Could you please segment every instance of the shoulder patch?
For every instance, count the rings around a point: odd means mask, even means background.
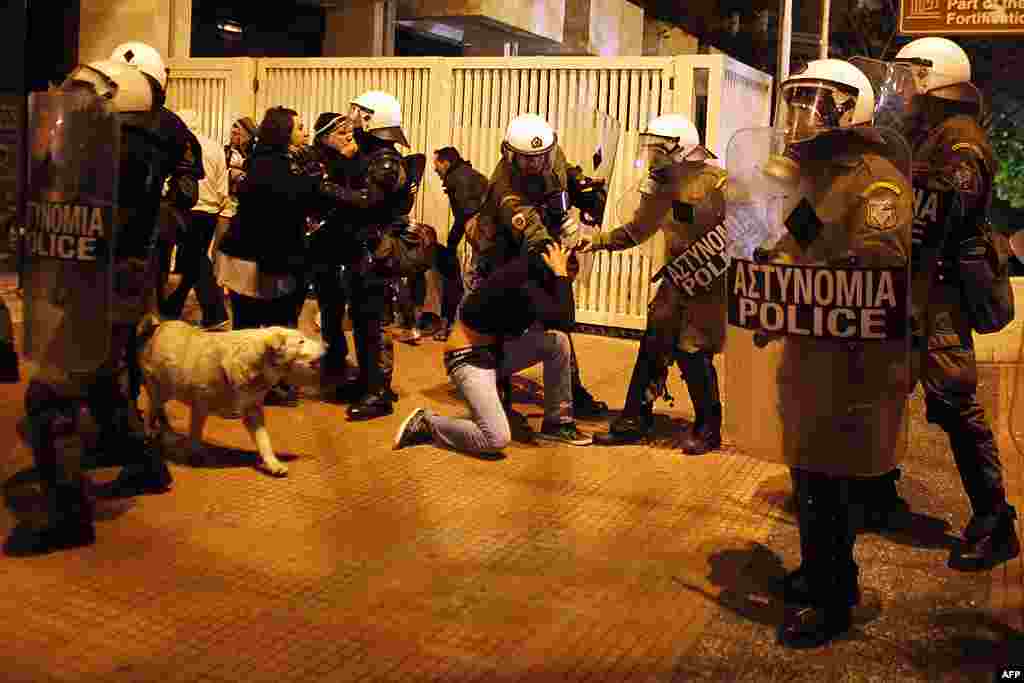
[[[968,161],[962,160],[951,168],[951,178],[954,188],[959,192],[967,194],[976,195],[981,193],[981,180],[976,168]]]
[[[865,222],[867,226],[879,230],[884,230],[896,227],[898,220],[897,200],[900,194],[899,188],[890,183],[879,182],[872,185],[861,196],[866,199],[865,214]]]

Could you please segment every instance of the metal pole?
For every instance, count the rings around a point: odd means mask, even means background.
[[[822,0],[822,18],[819,59],[827,59],[829,56],[829,44],[830,22],[830,0]]]
[[[780,4],[778,50],[778,80],[780,83],[788,77],[790,68],[791,41],[792,39],[792,0],[780,0]]]
[[[774,117],[778,93],[782,83],[789,76],[792,32],[792,0],[780,0],[780,5],[778,27],[778,47],[777,78],[774,83],[776,96],[772,102],[772,112]]]

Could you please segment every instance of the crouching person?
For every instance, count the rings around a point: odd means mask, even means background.
[[[570,344],[564,329],[571,328],[574,317],[567,253],[558,244],[550,244],[540,257],[555,276],[556,287],[546,291],[541,283],[543,266],[526,256],[513,260],[491,275],[463,304],[462,315],[455,325],[445,347],[444,359],[447,373],[471,408],[471,418],[453,418],[435,414],[428,409],[418,408],[405,419],[396,434],[393,446],[396,450],[414,444],[430,443],[469,453],[494,453],[502,450],[511,439],[510,424],[498,392],[497,381],[539,363],[543,363],[545,404],[543,423],[537,437],[543,440],[579,446],[590,445],[591,437],[578,430],[573,416]]]

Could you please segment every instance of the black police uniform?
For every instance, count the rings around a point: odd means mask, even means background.
[[[918,378],[924,388],[927,420],[946,431],[958,470],[974,514],[963,533],[964,545],[953,553],[953,564],[963,569],[986,569],[1019,553],[1019,542],[1014,527],[1015,509],[1007,503],[1002,468],[994,435],[977,398],[978,377],[972,330],[978,326],[971,316],[972,298],[984,295],[965,289],[959,260],[960,244],[989,230],[988,217],[997,163],[986,134],[974,117],[961,114],[951,116],[915,139],[913,181],[915,196],[913,301],[915,312],[915,349]],[[870,524],[880,528],[894,522],[889,513],[905,512],[906,506],[894,488],[900,472],[896,469],[867,489],[876,502],[867,516]]]
[[[172,479],[159,447],[148,442],[135,402],[141,382],[135,358],[137,346],[136,325],[145,313],[155,309],[159,270],[157,244],[172,212],[188,212],[198,200],[198,181],[204,177],[200,144],[182,121],[166,108],[159,106],[148,112],[119,113],[121,136],[119,176],[118,236],[114,257],[113,326],[108,360],[97,372],[73,377],[60,369],[43,367],[30,381],[25,394],[26,418],[18,425],[22,436],[29,442],[38,474],[53,497],[53,514],[48,527],[36,532],[15,531],[4,549],[11,554],[28,554],[90,543],[94,540],[92,507],[76,463],[63,462],[57,446],[58,439],[77,430],[77,403],[84,399],[100,430],[99,447],[104,453],[128,457],[129,463],[114,482],[97,492],[101,495],[120,496],[169,491]],[[126,368],[131,372],[127,384],[123,375]],[[153,81],[154,92],[161,93],[158,85]]]
[[[359,151],[342,177],[336,178],[340,187],[335,196],[337,221],[344,221],[345,230],[358,245],[355,257],[343,282],[349,302],[359,368],[356,387],[363,396],[346,411],[352,420],[369,419],[391,414],[396,397],[391,388],[393,373],[393,355],[391,337],[384,329],[384,315],[391,292],[390,283],[396,275],[394,230],[404,228],[415,197],[402,157],[393,144],[356,130]],[[328,296],[341,301],[338,290]],[[336,327],[335,319],[328,324]]]

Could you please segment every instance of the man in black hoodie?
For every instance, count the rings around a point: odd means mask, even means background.
[[[464,235],[466,222],[478,212],[486,194],[488,185],[487,177],[472,167],[470,163],[462,158],[457,149],[451,146],[435,150],[434,163],[435,171],[442,181],[445,192],[448,196],[454,218],[447,240],[447,248],[439,253],[438,266],[444,278],[442,308],[443,327],[434,337],[442,342],[447,340],[463,294],[463,287],[457,252],[458,245]]]

